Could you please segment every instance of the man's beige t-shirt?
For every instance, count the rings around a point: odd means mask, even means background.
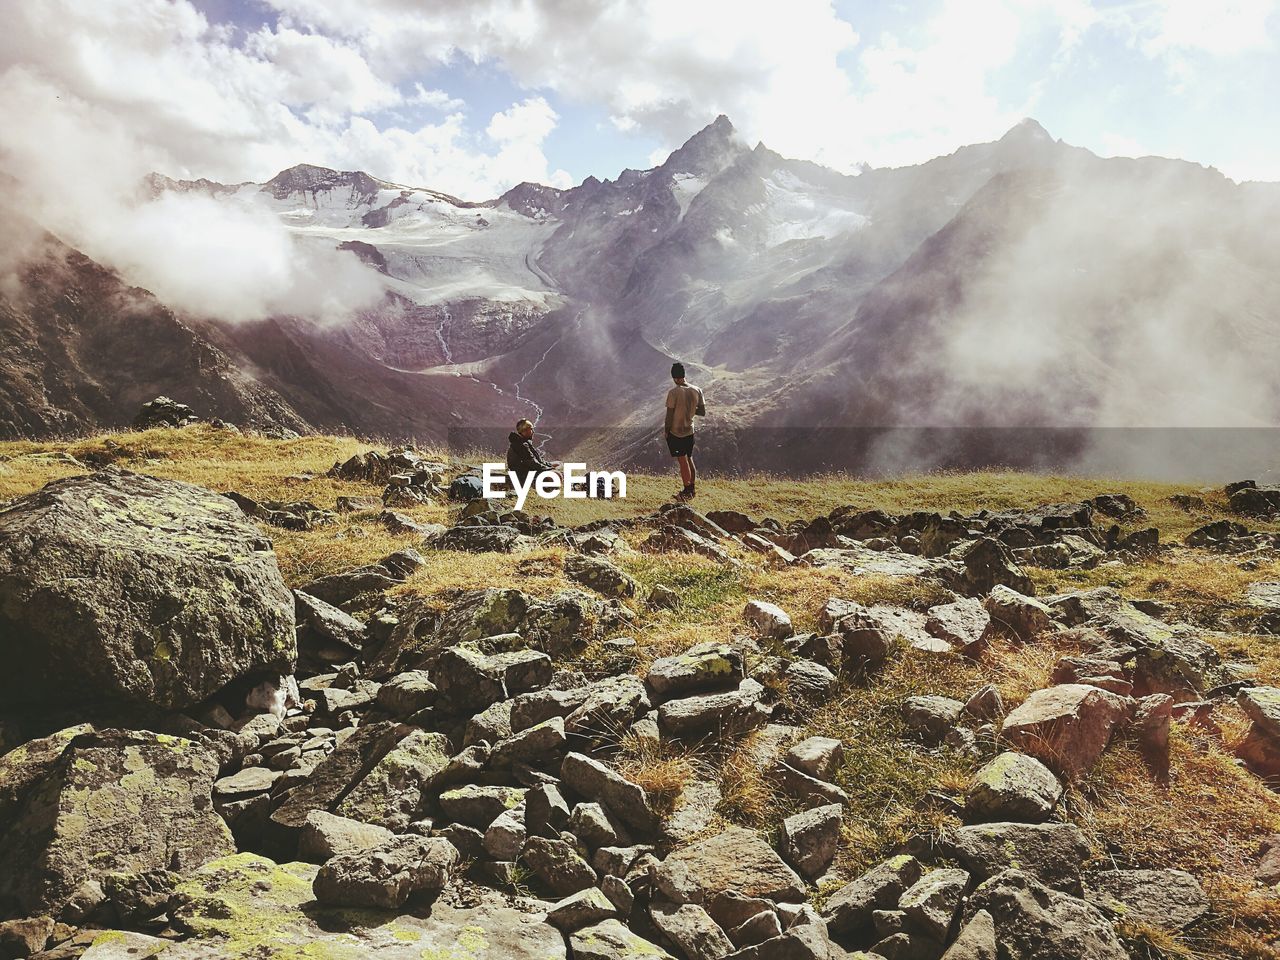
[[[666,398],[666,408],[674,410],[671,432],[673,436],[682,438],[694,435],[694,425],[693,420],[695,412],[704,401],[701,389],[689,384],[681,385],[677,384],[670,389]]]

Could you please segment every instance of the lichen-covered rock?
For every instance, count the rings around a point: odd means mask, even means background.
[[[312,887],[319,868],[305,863],[277,863],[247,852],[211,862],[180,883],[174,894],[172,913],[174,926],[191,938],[171,945],[163,956],[168,960],[247,960],[260,957],[338,960],[414,960],[463,957],[483,960],[566,960],[566,947],[561,933],[542,921],[542,915],[519,910],[508,897],[490,889],[473,888],[463,904],[446,895],[436,898],[427,917],[399,911],[331,907],[317,902]]]
[[[442,612],[433,597],[410,602],[398,611],[397,622],[366,673],[373,678],[389,677],[409,669],[430,668],[440,651],[453,645],[472,644],[499,635],[520,634],[526,648],[560,657],[600,636],[606,628],[619,622],[625,608],[576,590],[565,590],[548,597],[534,597],[512,588],[493,588],[462,593]]]
[[[334,811],[338,815],[400,832],[415,819],[429,794],[428,787],[449,762],[453,751],[447,737],[443,734],[414,729],[378,760],[371,770],[353,786]]]
[[[254,673],[290,674],[296,659],[294,601],[281,576],[270,544],[234,503],[206,488],[108,468],[95,474],[62,479],[0,507],[0,658],[0,700],[11,706],[77,697],[181,708],[201,702],[234,678]]]
[[[55,763],[27,785],[0,828],[0,911],[23,915],[61,911],[84,881],[95,881],[109,873],[131,873],[159,869],[189,869],[234,850],[230,831],[214,811],[210,790],[219,770],[216,758],[206,748],[189,740],[142,731],[107,730],[80,734],[72,738]],[[0,783],[10,779],[6,768],[25,763],[20,750],[0,758]]]
[[[669,953],[631,931],[616,919],[609,919],[578,931],[570,937],[570,946],[574,960],[636,960],[641,957],[647,960],[675,960]]]
[[[718,641],[707,641],[697,644],[679,654],[654,660],[645,679],[656,700],[663,700],[689,693],[735,687],[744,675],[744,662],[741,650],[735,646]]]
[[[898,903],[898,909],[903,912],[910,931],[920,931],[934,941],[945,942],[962,900],[969,881],[969,874],[963,870],[945,867],[928,873],[904,892]]]
[[[1024,754],[1008,751],[994,758],[977,772],[965,798],[966,811],[971,819],[1040,822],[1046,820],[1062,796],[1063,787],[1051,771],[1037,760]]]
[[[832,933],[853,934],[866,930],[871,923],[873,911],[894,907],[903,893],[921,878],[923,869],[919,861],[912,856],[899,855],[878,865],[857,879],[847,884],[830,897],[823,912],[823,917]]]
[[[638,586],[635,580],[609,561],[599,558],[575,553],[564,560],[564,571],[568,578],[608,597],[629,598],[637,594]]]

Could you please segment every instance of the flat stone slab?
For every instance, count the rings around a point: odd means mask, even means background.
[[[1138,921],[1169,930],[1182,930],[1208,914],[1210,906],[1209,900],[1198,881],[1189,873],[1179,870],[1133,869],[1125,870],[1091,871],[1084,876],[1087,899],[1107,913],[1131,921]]]
[[[859,547],[845,548],[821,548],[808,551],[798,559],[814,567],[835,567],[857,576],[876,575],[895,577],[919,577],[948,580],[956,574],[954,569],[947,561],[933,560],[909,554],[875,550]]]
[[[544,912],[523,912],[499,892],[469,888],[465,903],[446,890],[429,908],[413,912],[321,907],[311,891],[318,866],[301,863],[278,864],[255,854],[243,853],[210,862],[177,887],[181,905],[173,911],[176,924],[193,935],[189,940],[171,945],[164,955],[169,960],[242,960],[262,956],[315,956],[331,960],[457,958],[472,960],[567,960],[567,951],[561,932],[546,922]]]

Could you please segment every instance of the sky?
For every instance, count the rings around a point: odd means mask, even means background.
[[[156,170],[175,177],[259,182],[300,161],[354,170],[479,201],[527,179],[562,186],[652,165],[723,112],[747,141],[843,170],[918,163],[970,143],[996,139],[1023,117],[1034,116],[1056,137],[1106,156],[1160,154],[1215,166],[1232,179],[1280,180],[1280,0],[1093,0],[835,0],[2,0],[6,18],[0,46],[0,167],[29,168],[34,159],[75,170],[72,161],[111,164],[124,177]]]

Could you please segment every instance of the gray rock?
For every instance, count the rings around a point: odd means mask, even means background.
[[[34,756],[21,748],[0,757],[0,792],[12,784],[23,788],[4,804],[7,813],[0,821],[0,902],[17,906],[18,915],[59,914],[85,882],[97,883],[109,873],[133,873],[159,869],[189,870],[234,850],[231,833],[213,808],[211,793],[219,762],[209,750],[194,741],[143,731],[103,730],[46,739]]]
[[[570,816],[568,826],[570,832],[589,849],[610,846],[622,846],[625,841],[625,835],[621,831],[621,827],[614,824],[602,806],[594,801],[576,804]]]
[[[692,840],[708,829],[715,819],[715,811],[722,798],[721,790],[713,780],[695,780],[686,785],[664,825],[664,832],[669,839],[679,842]]]
[[[395,834],[386,828],[317,810],[309,813],[299,836],[298,854],[300,859],[320,865],[335,856],[357,855],[369,852],[390,842]]]
[[[772,907],[768,907],[748,918],[741,924],[728,932],[729,939],[736,945],[742,947],[753,946],[781,936],[782,928],[778,915]]]
[[[1242,689],[1237,696],[1237,701],[1242,709],[1257,726],[1270,737],[1280,739],[1280,688],[1261,686]]]
[[[592,868],[569,843],[563,840],[535,836],[528,840],[524,849],[523,858],[533,872],[546,887],[559,896],[565,896],[594,886],[597,878]]]
[[[232,799],[270,792],[283,775],[282,771],[274,770],[259,766],[243,767],[239,772],[216,780],[213,787],[213,794],[220,799]]]
[[[894,907],[903,893],[922,877],[921,863],[912,856],[902,855],[889,859],[843,887],[829,898],[822,915],[830,930],[837,933],[853,933],[864,930],[871,925],[873,911]]]
[[[486,854],[494,860],[502,862],[512,862],[518,859],[525,846],[527,835],[524,817],[525,809],[520,805],[502,813],[489,825],[484,834],[483,847]]]
[[[816,704],[824,703],[830,698],[839,680],[831,670],[819,663],[806,659],[796,659],[786,666],[783,675],[790,698],[801,703]]]
[[[902,709],[903,718],[907,729],[928,744],[939,744],[958,720],[965,705],[961,702],[947,697],[931,695],[909,697],[903,702]]]
[[[448,709],[457,712],[476,712],[496,702],[510,699],[518,694],[544,686],[550,682],[554,670],[551,658],[546,653],[529,649],[506,650],[490,654],[469,646],[458,645],[442,649],[430,674],[438,690],[439,702]]]
[[[470,784],[440,793],[438,800],[442,812],[449,820],[484,830],[504,812],[515,807],[525,799],[526,790],[508,786],[486,786]]]
[[[965,803],[968,818],[978,820],[1042,822],[1047,819],[1063,795],[1063,786],[1050,770],[1037,760],[1024,754],[1008,751],[994,758],[977,772],[966,794]]]
[[[820,780],[830,781],[843,762],[844,754],[843,744],[840,740],[826,737],[813,736],[801,741],[789,748],[785,755],[785,762],[792,767]]]
[[[583,690],[581,699],[567,714],[564,724],[566,734],[571,737],[579,737],[595,741],[606,740],[616,736],[618,731],[627,727],[639,716],[647,712],[652,707],[644,683],[631,674],[599,680]]]
[[[764,700],[765,689],[758,681],[749,678],[742,681],[736,689],[719,693],[702,694],[664,702],[659,708],[659,727],[668,737],[689,738],[711,733],[741,733],[759,726],[768,720],[771,710]]]
[[[924,876],[903,893],[898,903],[898,909],[904,913],[910,932],[919,931],[932,940],[943,943],[947,940],[952,925],[960,906],[970,878],[966,871],[958,869],[938,869]]]
[[[1020,641],[1027,642],[1052,629],[1052,609],[1042,602],[1002,585],[994,587],[984,602],[984,606],[991,618],[991,628],[998,629]]]
[[[366,628],[363,623],[340,609],[300,590],[293,590],[296,620],[299,625],[306,625],[319,639],[345,647],[354,652],[360,652],[365,641]]]
[[[641,956],[653,960],[674,960],[670,954],[634,933],[616,919],[610,919],[573,933],[569,941],[573,960],[632,960]]]
[[[1083,833],[1073,824],[990,823],[957,828],[946,838],[961,864],[980,880],[990,878],[1012,865],[1052,887],[1074,891],[1079,889],[1082,864],[1089,858],[1091,851]]]
[[[394,717],[399,718],[408,717],[432,705],[435,701],[437,692],[426,671],[415,670],[402,673],[382,684],[378,690],[377,697],[378,706]]]
[[[553,717],[501,741],[494,746],[490,756],[490,764],[495,767],[509,767],[515,764],[534,764],[546,762],[564,751],[566,743],[565,722],[561,717]]]
[[[984,910],[975,911],[965,924],[954,942],[943,955],[942,960],[997,960],[997,946],[995,925],[991,914]]]
[[[600,888],[589,887],[569,895],[555,904],[547,910],[547,922],[566,933],[572,933],[582,928],[619,915],[618,909]]]
[[[785,901],[798,901],[804,898],[804,883],[756,832],[738,827],[732,827],[720,834],[674,852],[659,866],[654,877],[656,885],[668,899],[676,903],[701,903],[717,891],[732,889],[749,896]]]
[[[964,567],[956,587],[970,597],[988,595],[996,586],[1007,586],[1025,596],[1034,596],[1034,585],[1014,560],[1007,547],[999,541],[990,537],[984,537],[960,544],[950,555]]]
[[[1004,707],[1003,700],[996,685],[987,684],[980,688],[966,701],[963,712],[967,715],[982,720],[998,720],[1004,713]]]
[[[443,888],[459,859],[458,851],[444,839],[407,835],[398,837],[371,851],[342,855],[331,858],[320,868],[313,883],[313,891],[317,901],[326,905],[395,909],[403,906],[410,895],[419,892],[437,893]]]
[[[697,691],[726,689],[736,687],[745,674],[742,653],[736,646],[716,641],[707,641],[697,644],[680,654],[655,660],[648,671],[646,681],[657,702]]]
[[[569,753],[561,765],[561,778],[565,785],[587,800],[598,802],[628,826],[644,833],[656,832],[658,821],[642,788],[628,780],[611,767],[581,754]]]
[[[606,596],[624,599],[635,596],[638,590],[637,582],[612,563],[601,558],[579,554],[573,554],[564,559],[564,573],[570,579]]]
[[[1045,886],[1030,875],[1019,870],[1005,870],[980,885],[971,896],[966,910],[971,917],[984,910],[992,917],[1001,954],[1016,957],[1060,957],[1075,960],[1129,960],[1129,956],[1108,921],[1097,909],[1080,899]]]
[[[826,871],[834,857],[839,842],[843,808],[840,804],[827,804],[793,815],[783,820],[780,835],[780,849],[783,856],[802,876],[814,881]]]
[[[293,597],[280,574],[271,545],[235,504],[206,488],[107,468],[92,475],[65,478],[0,507],[0,654],[7,668],[0,680],[0,701],[12,706],[45,702],[104,700],[179,709],[200,703],[233,679],[253,673],[291,674],[297,657]]]
[[[655,928],[689,960],[720,960],[734,951],[734,946],[725,933],[701,905],[693,904],[677,905],[663,902],[656,902],[650,905],[649,914]]]
[[[1189,872],[1172,869],[1136,869],[1130,870],[1089,871],[1084,877],[1086,899],[1109,915],[1173,931],[1185,929],[1203,918],[1210,910],[1210,902],[1200,884]]]
[[[981,600],[974,598],[962,598],[956,601],[930,608],[926,617],[925,628],[930,635],[945,641],[960,651],[970,651],[980,643],[991,618]]]
[[[781,607],[767,601],[753,599],[748,601],[742,615],[758,636],[771,639],[784,640],[795,632],[790,616]]]
[[[529,835],[556,838],[568,827],[571,815],[569,805],[556,785],[548,784],[541,784],[529,789],[526,795],[525,806],[525,826]]]

